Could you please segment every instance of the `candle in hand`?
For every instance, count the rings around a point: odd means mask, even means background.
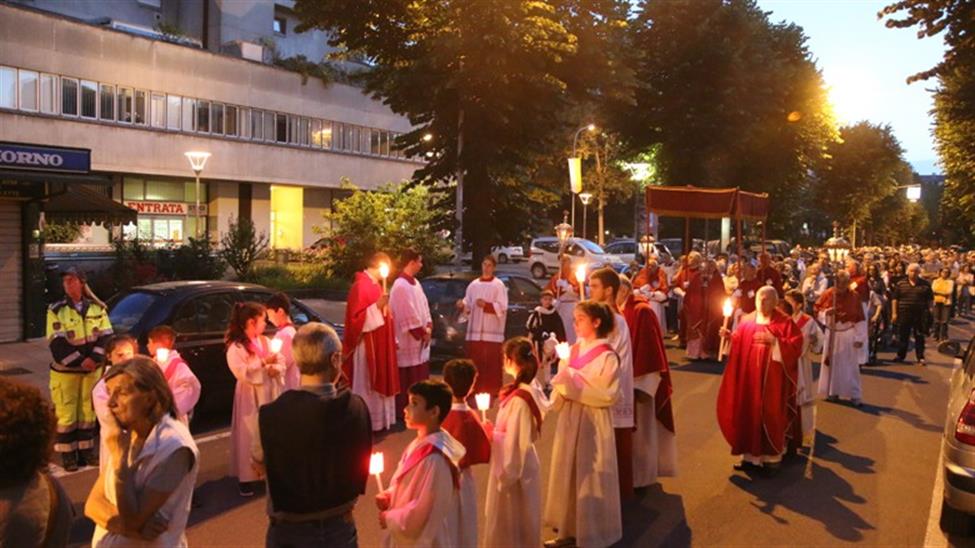
[[[390,266],[387,262],[382,262],[379,266],[379,273],[383,280],[383,288],[385,293],[387,286],[387,279],[390,273]]]
[[[170,350],[166,348],[158,348],[155,353],[156,362],[160,364],[165,364],[169,358]]]
[[[586,277],[586,264],[581,264],[576,267],[575,271],[575,275],[577,282],[581,285],[585,283]]]
[[[381,475],[384,471],[384,457],[382,452],[375,452],[371,454],[369,465],[369,473],[375,477],[379,491],[382,492],[384,489],[381,478]]]
[[[560,360],[566,360],[569,358],[571,349],[570,345],[566,342],[561,342],[556,345],[556,353]]]
[[[272,339],[270,342],[270,349],[272,353],[276,354],[281,351],[284,342],[280,339]]]
[[[733,312],[732,302],[730,298],[726,298],[723,305],[723,315],[726,319],[731,316]]]
[[[490,405],[490,393],[479,393],[475,395],[475,400],[477,408],[481,411],[482,421],[486,421],[486,412]]]

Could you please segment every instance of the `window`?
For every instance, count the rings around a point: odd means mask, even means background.
[[[333,145],[333,126],[332,122],[328,121],[323,121],[322,134],[322,144],[323,148],[327,149],[331,149]]]
[[[135,90],[135,106],[133,119],[135,124],[144,125],[148,123],[148,107],[147,92],[143,90]]]
[[[250,123],[251,131],[251,138],[255,140],[263,140],[263,112],[258,110],[252,110]]]
[[[199,329],[197,322],[197,314],[195,301],[190,300],[179,307],[171,319],[171,324],[173,329],[182,334],[197,333]]]
[[[344,125],[338,122],[333,122],[332,126],[333,128],[333,148],[337,150],[341,150],[344,148],[343,144],[344,138]]]
[[[348,151],[353,151],[357,145],[358,135],[357,129],[350,125],[344,125],[345,133],[343,141],[344,149]]]
[[[202,296],[197,299],[197,318],[200,325],[201,332],[206,332],[221,333],[226,330],[226,327],[229,321],[231,312],[236,302],[233,294],[226,293]]]
[[[287,115],[281,114],[275,114],[275,132],[276,130],[275,141],[286,144],[288,136],[288,119]]]
[[[78,101],[79,85],[78,80],[69,78],[60,78],[61,86],[61,111],[63,115],[74,116],[78,116]],[[2,105],[2,99],[0,99],[0,105]],[[2,89],[0,90],[0,95],[2,95]],[[0,83],[0,89],[3,86]]]
[[[294,116],[288,116],[289,128],[290,132],[288,142],[292,144],[298,145],[300,141],[300,126],[298,117]]]
[[[378,130],[369,130],[370,138],[370,154],[377,155],[381,154],[382,148],[382,132]]]
[[[57,112],[56,90],[57,80],[56,76],[49,74],[40,74],[40,111],[44,113],[53,114]]]
[[[182,102],[182,130],[188,132],[194,130],[194,120],[196,105],[196,100],[194,99],[183,97]]]
[[[310,130],[310,123],[309,119],[305,118],[300,118],[300,144],[303,146],[308,146],[310,142],[309,136]]]
[[[287,20],[283,17],[275,17],[273,21],[273,30],[275,34],[286,35],[287,29]]]
[[[180,130],[181,126],[182,112],[181,114],[182,97],[174,95],[167,95],[167,128],[171,130]]]
[[[313,147],[320,148],[322,147],[322,121],[317,119],[311,121],[311,125],[310,129],[311,133],[311,144]]]
[[[117,108],[118,114],[118,121],[125,123],[132,123],[133,90],[130,88],[119,87],[117,96],[118,104]]]
[[[33,71],[19,70],[19,83],[20,109],[25,110],[34,111],[38,111],[38,73]]]
[[[155,180],[147,180],[146,185],[145,200],[184,202],[185,191],[183,182],[179,182]]]
[[[101,84],[99,96],[100,98],[100,114],[99,118],[102,120],[111,121],[115,121],[115,86],[110,84]]]
[[[217,103],[213,103],[211,106],[211,119],[210,124],[211,132],[215,134],[223,134],[224,128],[224,105]]]
[[[138,239],[148,242],[152,242],[152,219],[138,219],[138,226],[137,235]]]
[[[275,114],[272,112],[264,112],[264,140],[270,142],[274,142],[276,137],[275,128]]]
[[[16,69],[8,67],[0,67],[0,107],[7,108],[16,108],[17,77],[17,73]]]
[[[144,180],[140,178],[126,177],[123,180],[123,200],[141,200],[145,199],[144,188]]]
[[[239,124],[240,136],[244,138],[250,138],[250,131],[251,127],[250,116],[250,109],[244,108],[239,108]]]
[[[199,132],[209,132],[210,128],[210,121],[209,117],[210,111],[210,103],[206,101],[197,101],[196,108],[196,124],[195,129]]]
[[[94,119],[97,115],[97,102],[98,88],[97,83],[90,81],[81,81],[81,115],[82,117]]]
[[[238,112],[237,107],[228,105],[225,108],[225,129],[224,133],[229,136],[237,136],[238,132]]]
[[[151,126],[158,128],[165,128],[166,124],[166,114],[165,110],[166,106],[166,96],[159,93],[151,93]]]

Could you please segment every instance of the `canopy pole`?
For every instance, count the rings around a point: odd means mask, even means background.
[[[651,241],[651,200],[649,190],[646,193],[646,199],[645,201],[646,209],[645,213],[646,217],[646,233],[645,237],[647,241],[647,248],[645,254],[645,260],[644,267],[648,267],[651,251],[652,244]],[[639,240],[638,245],[639,247]]]
[[[685,217],[684,238],[684,252],[685,258],[691,251],[690,228],[690,217]]]
[[[706,258],[711,258],[709,243],[708,237],[709,229],[709,219],[705,217],[704,234],[704,249]]]

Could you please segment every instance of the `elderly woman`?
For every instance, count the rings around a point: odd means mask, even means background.
[[[161,371],[150,358],[139,356],[118,364],[106,375],[105,380],[109,395],[109,408],[114,422],[103,435],[107,437],[108,461],[92,488],[85,506],[85,513],[96,525],[92,546],[186,546],[185,530],[198,469],[198,450],[186,426],[177,420],[173,396]]]

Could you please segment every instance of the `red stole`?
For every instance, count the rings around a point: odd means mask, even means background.
[[[385,324],[377,329],[368,333],[363,333],[368,308],[377,302],[382,295],[382,288],[364,272],[357,272],[352,286],[349,291],[345,317],[343,348],[343,371],[351,386],[353,375],[353,358],[357,347],[361,342],[365,342],[366,358],[372,378],[372,389],[386,397],[393,396],[399,393],[399,375],[396,359],[395,333],[392,327],[392,317],[385,313]]]
[[[801,314],[798,321],[796,321],[796,325],[800,330],[811,320],[811,316],[807,314]]]
[[[758,325],[754,314],[746,316],[732,335],[730,355],[723,375],[718,397],[717,408],[719,426],[734,455],[746,453],[752,455],[778,455],[785,450],[787,438],[794,436],[796,431],[794,421],[798,420],[798,410],[795,403],[798,360],[804,338],[795,323],[780,311],[774,310],[769,325]],[[772,361],[772,345],[756,341],[754,335],[761,331],[769,331],[778,341],[782,362]]]
[[[533,416],[536,433],[541,433],[542,418],[540,410],[534,398],[527,390],[520,388],[516,388],[506,395],[500,402],[500,407],[504,407],[514,398],[522,399],[528,406]]]
[[[426,443],[415,449],[409,454],[397,473],[392,479],[393,482],[397,482],[420,463],[423,459],[433,454],[437,454],[444,458],[450,469],[454,488],[459,490],[460,484],[460,471],[441,449],[429,443]]]
[[[644,299],[631,294],[622,311],[629,329],[633,360],[633,374],[634,378],[659,371],[661,377],[654,398],[657,419],[671,432],[675,431],[671,400],[673,390],[669,370],[669,366],[663,339],[655,313]]]
[[[477,416],[472,410],[451,410],[441,425],[441,428],[462,444],[466,451],[459,464],[459,468],[463,470],[473,465],[489,463],[491,453],[491,442]]]

